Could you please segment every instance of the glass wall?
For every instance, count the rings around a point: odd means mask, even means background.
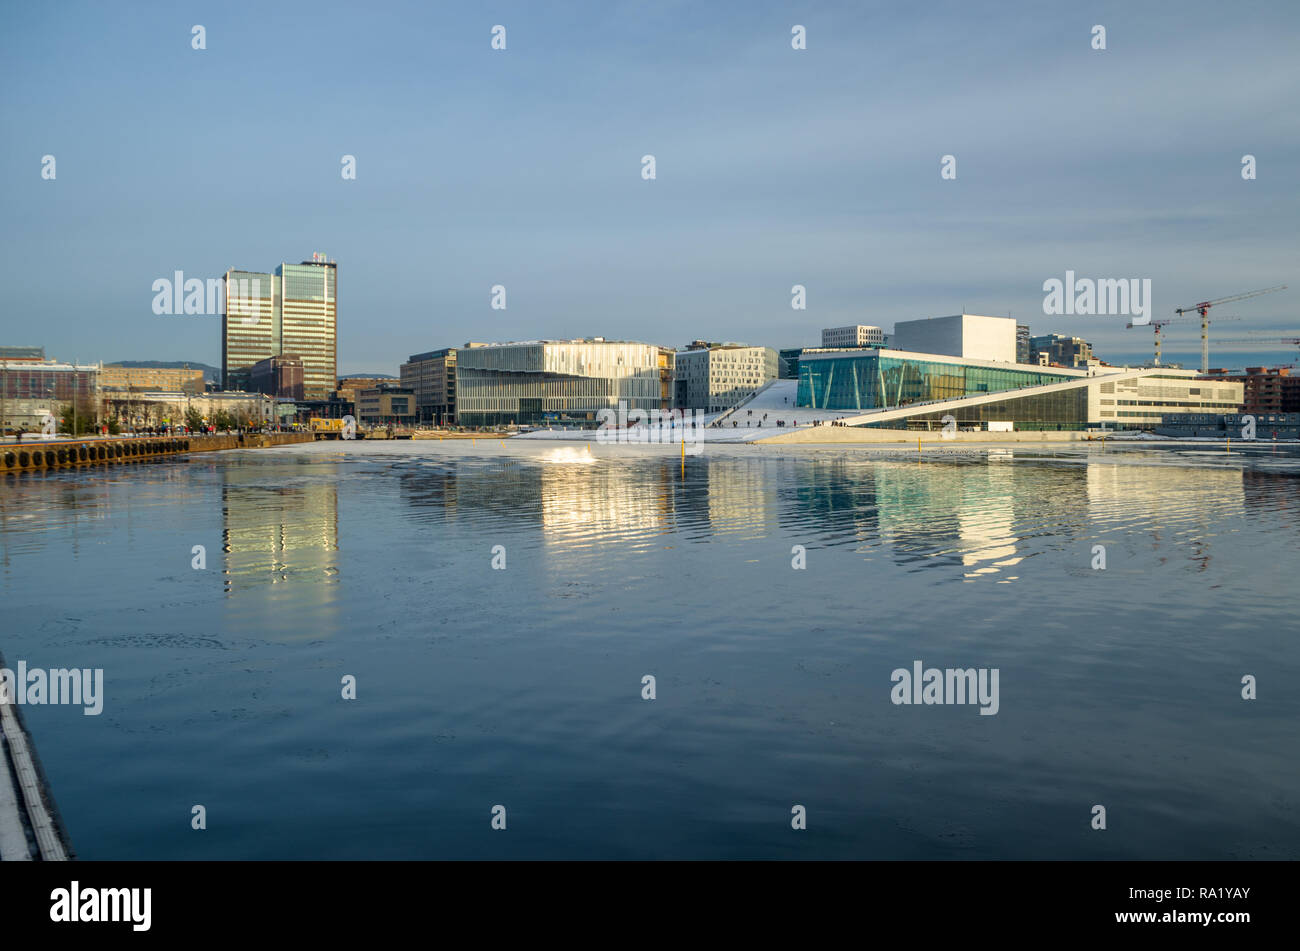
[[[925,430],[942,430],[945,416],[953,416],[958,430],[983,429],[988,421],[1012,422],[1016,430],[1071,430],[1087,428],[1087,386],[1081,386],[1054,392],[1015,397],[977,405],[945,409],[879,424],[878,428]]]
[[[989,367],[910,359],[881,354],[865,354],[833,358],[800,360],[797,405],[816,409],[862,410],[909,405],[1066,381],[1078,377],[1045,371],[1007,367]]]

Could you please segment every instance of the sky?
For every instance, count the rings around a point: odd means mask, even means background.
[[[819,344],[821,328],[968,312],[1014,316],[1034,332],[1082,335],[1111,362],[1149,357],[1151,328],[1125,329],[1125,316],[1045,316],[1043,282],[1072,270],[1080,277],[1151,279],[1154,316],[1203,300],[1285,283],[1289,290],[1223,307],[1219,337],[1299,329],[1300,4],[1289,2],[761,3],[21,3],[3,0],[0,73],[0,345],[40,345],[56,359],[220,361],[220,317],[154,315],[152,282],[163,277],[220,277],[229,267],[267,271],[323,251],[339,263],[339,372],[392,372],[411,353],[468,342],[598,335],[678,346],[697,338],[784,347]],[[1300,350],[1213,346],[1211,365],[1290,362]],[[1199,364],[1199,324],[1168,327],[1164,359]],[[793,285],[806,287],[806,310],[791,308]],[[493,26],[506,27],[506,49],[491,49]],[[792,49],[793,25],[806,28],[806,49]],[[956,178],[941,178],[942,156],[955,157]],[[490,307],[496,284],[506,287],[506,309]],[[342,178],[343,155],[355,156],[356,179]],[[1242,179],[1245,154],[1255,156],[1257,178]],[[206,49],[192,49],[193,25],[204,26]],[[655,179],[641,177],[645,154],[655,156]],[[1106,49],[1094,49],[1093,26],[1105,26]],[[55,178],[42,178],[43,156],[55,156]]]

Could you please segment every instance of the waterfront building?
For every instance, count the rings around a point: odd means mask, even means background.
[[[1094,367],[1083,369],[1015,364],[889,349],[870,349],[851,352],[805,353],[801,358],[796,402],[798,406],[834,410],[859,410],[862,414],[844,419],[845,424],[928,429],[941,427],[945,416],[952,416],[958,428],[986,428],[989,423],[1011,424],[1017,429],[1150,428],[1161,423],[1166,414],[1234,412],[1241,399],[1241,383],[1203,381],[1194,371],[1160,367],[1132,368]]]
[[[1241,439],[1249,421],[1254,422],[1254,437],[1256,441],[1290,441],[1300,439],[1300,412],[1282,413],[1261,412],[1257,413],[1210,414],[1192,413],[1166,415],[1155,430],[1158,434],[1176,437],[1207,437],[1223,439]]]
[[[660,409],[667,410],[673,407],[675,389],[676,369],[676,352],[673,348],[658,346],[657,352],[660,386]]]
[[[684,409],[697,409],[707,413],[722,412],[755,393],[768,382],[777,378],[777,352],[770,347],[752,347],[741,344],[725,343],[691,347],[676,354],[675,406]]]
[[[218,413],[224,411],[237,426],[246,427],[283,424],[293,415],[293,402],[260,393],[223,391],[198,394],[176,391],[103,391],[103,411],[106,417],[117,419],[123,430],[133,430],[145,427],[184,426],[191,410],[197,411],[206,421],[212,422]]]
[[[455,407],[459,425],[489,426],[551,422],[595,426],[599,409],[618,409],[621,402],[630,410],[654,410],[662,407],[661,348],[651,344],[623,341],[610,341],[597,337],[571,340],[546,340],[492,344],[464,348],[457,353]]]
[[[0,429],[3,433],[40,431],[47,415],[59,418],[65,405],[74,404],[79,413],[98,416],[100,400],[100,366],[61,363],[54,361],[37,361],[23,357],[17,360],[0,360]]]
[[[204,371],[198,369],[151,367],[127,367],[112,365],[103,365],[100,371],[100,385],[104,391],[177,391],[201,394],[205,389]]]
[[[852,325],[842,327],[826,328],[821,331],[822,348],[857,348],[886,345],[886,336],[882,328],[870,325]]]
[[[799,348],[786,348],[778,351],[778,372],[777,379],[797,380],[799,376],[798,366],[800,357],[805,354],[818,354],[834,352],[852,352],[863,348],[853,347],[801,347]]]
[[[337,264],[318,253],[311,260],[296,264],[282,263],[271,273],[228,270],[225,276],[225,309],[222,334],[222,385],[227,389],[250,386],[250,368],[260,361],[290,353],[303,360],[303,389],[308,398],[325,399],[335,386],[337,355]]]
[[[1245,368],[1245,373],[1232,374],[1225,370],[1210,370],[1206,379],[1235,381],[1243,384],[1243,399],[1242,412],[1249,414],[1271,414],[1300,413],[1300,376],[1292,374],[1292,368],[1287,366],[1269,368],[1258,366]]]
[[[312,419],[342,419],[349,415],[356,417],[355,400],[342,398],[336,390],[326,400],[295,400],[292,405],[293,421],[303,424],[309,424]]]
[[[1016,360],[1016,322],[1011,318],[967,314],[963,314],[897,322],[890,343],[890,348],[902,351],[945,355],[978,360],[1014,364]]]
[[[360,423],[368,425],[382,425],[391,424],[401,426],[408,426],[416,420],[416,393],[414,389],[390,382],[375,387],[359,390],[356,397],[356,417]]]
[[[415,394],[416,422],[438,426],[450,426],[456,423],[455,389],[457,348],[444,348],[413,355],[399,369],[400,381],[402,386],[412,389]]]

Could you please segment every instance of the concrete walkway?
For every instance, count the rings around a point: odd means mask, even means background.
[[[0,702],[0,861],[62,861],[70,858],[63,831],[57,819],[28,735],[22,724],[16,704]],[[6,665],[0,656],[0,669]]]

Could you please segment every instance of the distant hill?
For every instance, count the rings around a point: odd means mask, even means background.
[[[196,369],[203,371],[206,382],[220,383],[220,368],[195,361],[145,361],[121,361],[103,364],[109,366],[129,368]]]
[[[400,378],[392,374],[382,373],[354,372],[340,375],[338,379],[361,378],[388,379],[398,379]]]

